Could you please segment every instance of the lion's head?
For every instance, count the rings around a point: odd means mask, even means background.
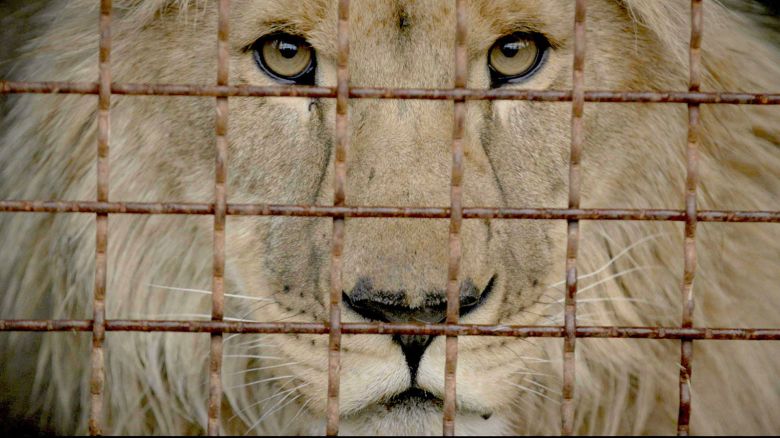
[[[293,97],[245,98],[230,98],[228,202],[332,205],[335,100]],[[467,102],[463,205],[491,207],[566,207],[571,103],[496,101]],[[349,104],[350,146],[347,158],[347,204],[359,206],[448,206],[453,103],[449,101],[354,99]],[[214,98],[113,96],[110,199],[116,201],[211,201],[214,163]],[[325,321],[328,313],[331,218],[229,217],[227,224],[227,317],[253,321]],[[462,226],[461,322],[488,324],[561,324],[565,226],[561,221],[468,219]],[[347,218],[343,265],[344,296],[343,321],[439,322],[444,319],[448,220]],[[682,208],[686,127],[684,104],[586,104],[583,207]],[[110,216],[108,317],[190,319],[209,312],[211,218]],[[582,223],[580,323],[646,326],[679,324],[682,229],[677,223]],[[343,434],[427,434],[440,432],[444,358],[443,337],[344,336],[340,401]],[[311,335],[227,336],[225,362],[227,431],[322,433],[327,387],[327,337]],[[558,429],[560,340],[463,337],[459,338],[457,433],[551,433]],[[0,193],[4,199],[93,199],[94,191],[95,102],[93,97],[22,96],[7,99],[0,148]],[[205,417],[207,344],[203,335],[117,334],[107,338],[109,424],[118,432],[176,432],[197,430]],[[571,89],[574,3],[568,0],[468,1],[468,88]],[[23,248],[0,255],[3,317],[86,317],[91,294],[94,239],[90,217],[16,215],[0,216],[2,246]],[[349,66],[352,86],[450,88],[454,79],[454,4],[436,0],[356,0],[351,5]],[[620,90],[687,90],[688,7],[686,1],[592,0],[588,4],[586,88]],[[235,0],[231,8],[230,84],[336,86],[336,1]],[[673,431],[676,411],[676,342],[584,340],[578,349],[577,430],[596,433]],[[216,6],[210,1],[116,0],[111,71],[115,82],[213,83],[215,75]],[[780,186],[778,112],[760,108],[704,108],[700,208],[776,209]],[[740,326],[748,313],[756,324],[777,325],[778,241],[778,228],[772,225],[701,227],[698,285],[707,285],[695,320],[702,325]],[[777,431],[777,420],[764,414],[779,401],[777,350],[706,345],[694,382],[694,432]],[[98,24],[89,0],[46,3],[29,21],[34,24],[13,75],[28,80],[95,80]],[[705,6],[705,86],[706,90],[771,91],[780,76],[780,53],[748,16],[708,1]],[[67,350],[83,351],[87,338],[36,335],[32,349],[37,362],[7,353],[4,360],[38,366],[36,387],[17,381],[8,392],[21,401],[34,394],[64,430],[84,425],[71,416],[89,393],[83,382],[86,362]],[[764,399],[736,420],[710,383],[726,378],[735,405],[759,391]],[[56,372],[49,384],[39,382],[46,372]]]

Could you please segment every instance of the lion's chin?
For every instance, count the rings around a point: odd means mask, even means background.
[[[340,435],[424,435],[429,436],[442,434],[442,400],[420,389],[412,388],[381,403],[373,404],[352,415],[341,418]],[[495,415],[488,413],[464,412],[458,412],[456,419],[456,435],[502,435],[509,433],[508,422],[500,415]]]

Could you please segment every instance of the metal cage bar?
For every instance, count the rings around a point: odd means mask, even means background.
[[[328,389],[326,411],[326,435],[338,435],[339,423],[339,393],[341,361],[341,304],[343,285],[343,261],[342,257],[345,235],[345,216],[333,216],[330,280],[330,323],[328,357]],[[349,0],[339,0],[338,7],[337,40],[338,55],[337,62],[337,90],[335,130],[334,191],[334,207],[343,207],[346,203],[346,159],[349,147],[349,120],[348,115],[349,107]]]
[[[682,328],[693,328],[694,295],[693,290],[696,267],[697,192],[698,180],[698,153],[700,108],[698,103],[688,103],[688,133],[686,153],[686,190],[685,195],[686,217],[684,231],[684,271],[681,286],[681,293],[683,301]],[[691,339],[682,339],[681,344],[681,354],[679,374],[679,401],[677,435],[686,436],[690,433],[691,398],[691,379],[693,355],[693,344]],[[689,92],[698,92],[701,85],[701,44],[703,27],[702,0],[691,0],[690,11],[689,79]]]
[[[110,319],[105,321],[105,331],[207,333],[216,332],[246,334],[329,334],[330,328],[328,323],[288,322],[262,322],[167,320],[132,320]],[[562,338],[565,334],[563,326],[527,325],[440,324],[385,323],[373,322],[369,323],[342,323],[342,334],[376,334],[391,335],[395,334],[437,336],[442,335],[473,336],[500,336],[526,338]],[[578,325],[576,331],[576,337],[586,338],[678,339],[768,341],[780,341],[780,328],[713,328],[586,326]],[[0,331],[50,332],[59,331],[92,331],[93,320],[0,320]]]
[[[565,269],[566,273],[563,354],[563,377],[561,415],[561,434],[565,436],[572,435],[574,428],[574,396],[576,377],[575,352],[576,342],[576,314],[577,272],[577,260],[579,241],[579,219],[567,219],[567,243]],[[569,184],[568,207],[576,210],[580,205],[581,171],[581,160],[584,138],[583,126],[584,96],[584,72],[586,47],[585,34],[586,0],[576,0],[574,23],[573,90],[571,125],[571,141],[569,165]]]
[[[283,86],[227,85],[223,86],[188,84],[112,83],[112,94],[142,96],[182,96],[205,97],[223,96],[238,97],[273,97],[336,98],[337,91],[335,87],[296,86]],[[445,89],[350,87],[349,98],[448,100],[460,99],[471,100],[520,100],[550,102],[570,101],[574,98],[571,90],[478,89]],[[585,90],[584,102],[619,103],[681,103],[759,105],[780,105],[780,93],[692,92],[664,91]],[[32,82],[0,80],[0,94],[25,93],[54,94],[98,94],[98,84],[90,82]]]
[[[453,101],[453,137],[451,147],[452,162],[450,188],[450,215],[448,255],[448,274],[446,290],[447,307],[446,312],[446,324],[455,324],[459,323],[460,293],[460,285],[459,278],[462,255],[462,245],[460,233],[462,222],[462,190],[464,170],[463,162],[464,154],[464,135],[466,112],[465,99],[460,98]],[[443,406],[443,436],[455,436],[455,420],[457,403],[456,380],[458,353],[458,339],[456,335],[446,335],[445,342],[444,395]],[[455,68],[454,89],[464,89],[467,83],[467,13],[465,0],[456,0],[455,5],[456,22],[454,60]]]
[[[252,216],[334,217],[339,216],[355,218],[420,218],[447,219],[451,216],[449,207],[346,206],[341,207],[310,205],[257,204],[227,204],[226,215]],[[686,211],[667,209],[589,209],[462,207],[463,219],[590,220],[651,221],[686,221]],[[91,201],[29,201],[7,200],[0,202],[0,212],[39,213],[43,212],[62,213],[157,214],[214,215],[214,204],[210,203],[97,202]],[[698,222],[765,223],[780,223],[780,211],[697,210],[696,215]]]
[[[91,358],[90,399],[90,408],[88,426],[90,435],[102,435],[102,416],[104,400],[105,378],[105,354],[104,350],[105,332],[105,300],[107,277],[108,214],[97,212],[96,217],[95,269],[95,283],[93,301],[93,329]],[[101,0],[99,24],[99,55],[98,124],[97,156],[96,160],[97,170],[97,202],[108,202],[109,184],[109,139],[110,133],[111,75],[110,57],[111,51],[111,18],[112,0]]]
[[[215,168],[213,236],[212,300],[211,321],[220,322],[224,320],[224,282],[225,260],[225,233],[227,194],[226,188],[228,149],[228,133],[229,107],[227,96],[217,96],[216,103],[215,132],[216,136],[215,153]],[[221,421],[222,381],[221,377],[223,357],[223,333],[215,330],[210,336],[209,369],[209,390],[207,432],[209,436],[216,436],[220,434]],[[230,0],[219,0],[218,7],[217,54],[217,86],[226,86],[229,81],[229,22]]]

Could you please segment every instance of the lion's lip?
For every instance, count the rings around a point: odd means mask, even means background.
[[[410,408],[418,408],[429,407],[443,409],[443,399],[440,397],[419,387],[413,386],[400,393],[394,395],[380,404],[389,411],[394,409],[403,407]],[[485,420],[489,419],[493,413],[488,410],[469,410],[467,411],[479,415]]]
[[[399,405],[408,405],[422,403],[429,403],[436,406],[443,406],[443,400],[431,393],[417,387],[411,387],[406,390],[393,396],[382,404],[389,409],[391,409]]]

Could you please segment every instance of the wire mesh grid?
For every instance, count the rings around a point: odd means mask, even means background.
[[[0,200],[0,212],[94,213],[96,217],[95,284],[93,315],[91,320],[0,320],[0,331],[92,331],[89,433],[102,435],[105,367],[103,347],[106,331],[211,333],[209,372],[208,435],[219,435],[222,394],[221,372],[224,333],[299,333],[328,335],[327,435],[338,435],[341,334],[405,334],[446,336],[443,418],[443,435],[455,435],[457,336],[495,336],[563,338],[563,385],[561,409],[561,434],[574,434],[576,338],[681,339],[679,385],[678,435],[689,434],[693,340],[780,340],[780,329],[702,328],[693,326],[693,284],[696,268],[696,230],[698,222],[780,222],[780,211],[698,210],[696,202],[698,179],[699,113],[701,104],[780,105],[780,94],[759,93],[701,92],[702,0],[690,0],[689,91],[640,92],[592,90],[584,89],[586,0],[575,0],[573,75],[572,90],[467,89],[467,1],[456,0],[455,77],[453,89],[363,88],[349,86],[349,0],[338,0],[337,87],[229,85],[228,80],[229,0],[219,0],[217,85],[111,83],[110,65],[112,0],[100,0],[99,78],[97,83],[0,81],[0,93],[98,94],[97,201],[55,201]],[[231,204],[226,200],[228,97],[270,97],[274,96],[336,98],[334,206],[303,205]],[[572,101],[568,209],[462,207],[465,106],[466,100],[516,100],[550,102]],[[108,168],[111,95],[211,96],[216,97],[216,135],[215,198],[213,203],[109,202]],[[564,219],[567,223],[565,316],[563,326],[527,326],[459,324],[459,277],[461,254],[460,230],[463,219]],[[333,219],[330,278],[330,316],[328,322],[242,322],[224,320],[225,221],[227,215],[329,217]],[[454,101],[450,207],[374,207],[347,205],[345,197],[349,142],[348,99],[433,99]],[[180,214],[213,216],[213,260],[211,321],[113,320],[105,318],[108,224],[108,214]],[[681,291],[683,308],[681,327],[578,326],[576,319],[578,228],[581,220],[676,221],[684,223],[684,261]],[[686,159],[685,209],[580,209],[581,168],[580,161],[584,141],[583,116],[585,102],[686,103],[688,107],[688,136]],[[345,217],[407,218],[437,218],[450,220],[446,323],[435,324],[389,323],[341,323],[342,275]]]

